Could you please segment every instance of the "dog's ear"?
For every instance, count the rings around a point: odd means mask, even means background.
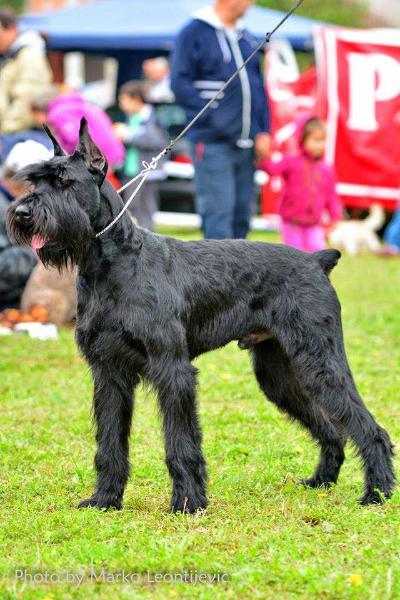
[[[66,156],[66,154],[62,148],[58,141],[50,129],[45,123],[43,127],[46,133],[52,142],[54,150],[54,156]]]
[[[98,184],[102,183],[107,173],[108,165],[106,158],[93,141],[89,133],[87,120],[83,117],[81,120],[79,134],[79,146],[77,151],[83,159],[89,171],[98,178]]]

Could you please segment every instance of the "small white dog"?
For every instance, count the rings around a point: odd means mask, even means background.
[[[376,204],[371,207],[369,216],[363,220],[350,220],[341,222],[333,229],[329,235],[329,242],[336,248],[344,250],[351,255],[355,255],[365,251],[378,252],[381,247],[381,243],[376,233],[385,223],[385,211],[380,205]]]

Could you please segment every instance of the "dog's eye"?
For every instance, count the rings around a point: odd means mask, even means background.
[[[61,188],[65,188],[70,186],[72,182],[72,181],[64,177],[60,177],[60,176],[55,179],[55,183],[57,187]]]

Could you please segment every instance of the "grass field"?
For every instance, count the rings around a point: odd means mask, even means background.
[[[251,372],[248,356],[233,344],[195,361],[200,370],[199,402],[204,434],[204,449],[208,464],[210,505],[205,513],[194,516],[168,514],[170,484],[165,467],[160,424],[154,395],[143,390],[138,395],[131,447],[132,471],[122,512],[76,511],[75,504],[90,494],[94,480],[94,437],[90,414],[92,385],[88,369],[76,351],[72,331],[62,331],[59,341],[43,343],[23,338],[0,338],[0,515],[0,599],[29,598],[55,599],[202,598],[255,598],[284,600],[293,598],[400,599],[400,491],[382,507],[361,508],[357,503],[363,484],[360,464],[350,447],[337,487],[328,492],[304,489],[297,480],[312,473],[319,452],[298,426],[288,422],[259,392]],[[345,332],[350,361],[360,390],[372,412],[389,431],[397,447],[400,439],[400,262],[367,257],[343,258],[332,278],[342,300]],[[180,583],[183,572],[196,583]],[[257,235],[258,239],[271,240],[271,236]]]

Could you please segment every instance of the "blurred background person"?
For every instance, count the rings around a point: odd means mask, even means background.
[[[0,152],[0,162],[4,162],[12,149],[16,144],[24,142],[28,140],[33,140],[45,146],[51,151],[53,148],[53,144],[44,130],[43,126],[47,121],[47,113],[49,104],[59,95],[59,89],[56,85],[47,87],[44,91],[32,99],[28,108],[31,114],[31,119],[32,123],[30,129],[25,129],[3,137]]]
[[[15,145],[7,158],[0,183],[0,310],[10,307],[15,307],[19,305],[20,298],[26,283],[37,261],[35,253],[32,249],[12,246],[7,234],[6,225],[6,214],[10,203],[17,197],[26,191],[26,184],[19,182],[14,182],[13,178],[19,170],[30,164],[50,159],[52,155],[44,146],[35,141],[27,141]]]
[[[143,82],[131,81],[122,85],[119,91],[119,106],[126,118],[125,123],[116,123],[113,128],[117,136],[124,144],[126,148],[126,157],[122,177],[123,184],[134,177],[142,170],[144,161],[149,163],[167,144],[167,137],[164,129],[157,118],[155,110],[146,100],[146,86]],[[150,230],[153,230],[153,216],[157,209],[157,186],[156,182],[163,178],[162,169],[156,169],[150,173],[145,183],[129,207],[130,214],[136,219],[140,226]],[[138,183],[134,183],[123,192],[123,199],[127,201]]]
[[[110,169],[116,169],[123,165],[125,154],[124,147],[115,134],[113,128],[112,121],[103,109],[87,101],[79,92],[73,91],[61,93],[56,88],[50,88],[44,93],[35,97],[31,104],[31,110],[35,126],[39,130],[45,123],[50,127],[65,151],[72,154],[76,148],[78,142],[80,122],[83,116],[87,119],[90,133],[94,141],[102,151],[107,159]]]
[[[299,151],[295,154],[286,154],[279,160],[264,159],[258,166],[272,176],[279,176],[283,178],[285,185],[279,206],[279,213],[282,219],[282,239],[284,244],[306,252],[314,252],[326,248],[326,237],[323,219],[327,212],[333,228],[335,222],[342,219],[342,207],[336,192],[336,179],[334,169],[324,161],[327,138],[326,124],[318,118],[306,116],[298,120],[298,137]],[[267,149],[260,153],[265,155]]]
[[[384,235],[384,246],[380,252],[381,255],[390,257],[392,256],[396,257],[400,257],[400,204],[386,228]]]
[[[46,55],[45,41],[37,32],[31,31],[19,32],[16,20],[12,13],[0,8],[0,54],[2,58],[0,65],[0,131],[2,135],[6,135],[30,128],[33,124],[33,118],[30,109],[30,103],[33,98],[47,87],[52,82],[52,73]]]
[[[192,156],[194,161],[197,209],[202,218],[203,232],[206,238],[245,238],[249,232],[254,196],[254,151],[260,152],[262,146],[264,150],[270,144],[269,127],[269,110],[260,67],[261,55],[255,57],[224,93],[192,128],[188,135],[192,146]],[[173,55],[171,74],[171,85],[178,104],[185,110],[188,122],[198,113],[228,78],[238,69],[254,50],[257,41],[243,26],[241,19],[253,2],[249,0],[217,0],[214,5],[197,11],[189,23],[178,36]]]
[[[168,59],[164,57],[159,57],[145,60],[142,65],[143,75],[148,87],[147,94],[147,99],[150,103],[157,104],[170,103],[174,102],[174,95],[171,89],[170,76],[170,68]]]

